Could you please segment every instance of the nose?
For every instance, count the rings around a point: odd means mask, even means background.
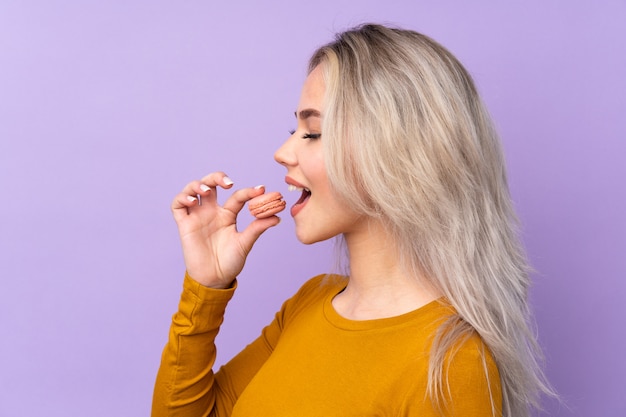
[[[296,155],[295,155],[293,143],[295,134],[292,134],[276,151],[274,155],[275,161],[282,165],[286,167],[296,165],[297,161]]]

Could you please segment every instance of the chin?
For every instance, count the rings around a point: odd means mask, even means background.
[[[299,230],[296,227],[296,238],[302,243],[306,245],[310,245],[316,243],[328,240],[336,236],[338,234],[330,234],[332,233],[327,234],[316,232],[318,233],[308,233],[305,231]]]
[[[319,239],[315,239],[310,236],[302,235],[296,233],[297,240],[306,245],[310,245],[316,243],[320,241]]]

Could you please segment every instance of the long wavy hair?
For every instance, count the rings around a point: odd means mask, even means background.
[[[401,264],[410,272],[423,276],[446,297],[457,313],[440,326],[430,352],[428,394],[439,405],[446,385],[444,362],[459,341],[476,331],[489,348],[498,366],[501,381],[503,416],[526,417],[538,405],[541,392],[552,393],[540,365],[541,353],[535,338],[527,299],[529,284],[527,260],[518,238],[517,223],[508,188],[504,159],[498,136],[468,72],[448,50],[428,37],[412,31],[367,24],[339,34],[334,41],[318,49],[309,61],[309,71],[322,65],[326,89],[322,129],[326,166],[331,187],[360,213],[380,219],[390,233],[398,249]]]

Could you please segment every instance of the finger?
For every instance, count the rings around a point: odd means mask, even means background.
[[[218,171],[207,175],[201,179],[201,182],[212,188],[214,188],[219,185],[221,188],[228,189],[232,187],[234,183],[224,172]]]
[[[273,216],[261,219],[257,219],[250,223],[240,234],[242,244],[250,250],[258,238],[266,231],[270,228],[275,226],[279,224],[281,220],[278,216]]]
[[[264,193],[266,188],[262,185],[260,185],[253,188],[244,188],[233,192],[231,196],[226,200],[223,206],[226,209],[236,214],[240,212],[244,206],[246,202],[255,197]]]
[[[205,203],[215,204],[217,197],[216,187],[218,186],[227,189],[232,187],[233,182],[224,172],[218,171],[207,175],[200,180],[193,181],[187,184],[179,194],[174,199],[172,203],[171,208],[176,220],[180,219],[189,214],[193,208],[197,208]]]
[[[190,200],[194,197],[198,199],[198,205],[202,205],[203,202],[212,201],[216,201],[216,190],[208,185],[200,181],[193,181],[186,186],[183,190],[184,194],[188,195]]]
[[[213,204],[217,203],[217,187],[219,186],[225,189],[230,189],[234,183],[224,172],[218,171],[207,175],[199,181],[195,181],[189,184],[185,190],[192,195],[196,194],[199,198],[199,205],[202,205],[203,202],[207,202]]]
[[[176,220],[188,215],[190,209],[195,206],[199,205],[198,197],[185,192],[180,192],[182,193],[177,194],[172,202],[171,207],[172,212]]]
[[[192,197],[199,196],[207,196],[215,193],[216,188],[218,185],[225,189],[232,188],[233,182],[224,172],[218,171],[207,175],[200,180],[193,181],[189,183],[183,188],[182,193],[186,194]]]

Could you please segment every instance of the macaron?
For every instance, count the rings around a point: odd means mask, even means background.
[[[278,192],[274,191],[275,192],[266,193],[259,196],[255,197],[248,202],[248,207],[252,215],[260,219],[270,217],[282,211],[286,206],[286,202],[282,200],[283,196]]]

